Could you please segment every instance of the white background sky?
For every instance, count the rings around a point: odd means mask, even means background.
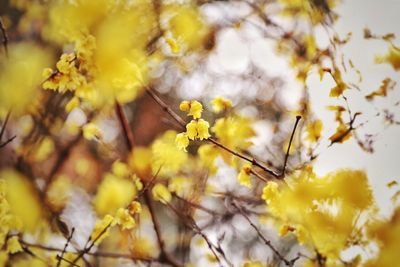
[[[363,80],[361,88],[363,95],[377,89],[384,78],[389,77],[397,81],[396,89],[389,94],[388,99],[381,100],[377,99],[376,106],[387,107],[396,113],[396,118],[400,119],[400,108],[392,109],[393,104],[400,99],[400,84],[399,73],[394,71],[390,65],[377,65],[373,63],[376,54],[384,55],[387,51],[387,44],[381,41],[367,40],[363,39],[363,29],[368,26],[374,34],[383,34],[391,32],[395,33],[397,38],[395,42],[399,46],[400,30],[400,1],[394,0],[377,1],[373,0],[349,0],[340,5],[336,12],[341,16],[334,29],[343,37],[350,31],[354,34],[351,41],[345,48],[344,54],[351,58],[363,75]],[[388,190],[386,185],[389,181],[396,180],[400,183],[400,126],[384,129],[381,119],[372,119],[365,129],[374,133],[379,133],[373,154],[367,154],[359,147],[353,139],[342,145],[334,146],[322,153],[315,165],[315,170],[322,175],[338,168],[358,168],[366,170],[374,190],[375,196],[383,214],[389,215],[391,209],[390,198],[394,189]],[[330,82],[325,78],[321,84],[316,74],[307,81],[311,91],[311,99],[314,110],[325,121],[329,121],[325,118],[332,118],[332,112],[327,111],[325,107],[327,103],[335,103],[328,96]],[[350,104],[354,111],[360,110],[365,114],[364,119],[369,115],[369,119],[375,112],[372,106],[363,101],[359,92],[347,92]]]

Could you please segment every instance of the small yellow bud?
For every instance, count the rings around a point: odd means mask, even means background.
[[[249,188],[251,187],[251,181],[250,176],[251,168],[251,164],[246,164],[241,170],[238,176],[238,180],[240,184],[245,186]]]
[[[154,200],[159,201],[165,204],[170,202],[172,198],[172,196],[170,192],[168,190],[163,184],[158,183],[153,187],[152,192],[152,193]]]
[[[96,139],[100,139],[102,135],[99,129],[96,125],[92,123],[89,123],[84,126],[83,127],[83,135],[85,139],[89,140]]]
[[[189,111],[190,107],[190,105],[189,101],[182,101],[180,104],[180,110],[183,111]]]

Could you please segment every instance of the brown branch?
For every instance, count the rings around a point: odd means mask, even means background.
[[[110,222],[92,241],[90,236],[87,241],[83,250],[79,252],[78,256],[71,262],[74,263],[75,263],[92,249],[95,244],[107,231],[111,226],[112,222]],[[89,247],[88,245],[89,243]],[[90,242],[91,241],[93,242]]]
[[[246,156],[227,147],[216,140],[212,138],[209,138],[205,140],[209,142],[210,142],[235,156],[240,158],[251,163],[253,165],[258,167],[267,173],[276,178],[279,178],[280,176],[260,163],[258,160]],[[154,91],[153,89],[149,87],[145,87],[147,93],[160,105],[162,109],[166,112],[179,124],[183,131],[187,128],[185,128],[186,123],[183,119],[170,108]]]
[[[129,123],[124,113],[123,108],[117,101],[115,104],[116,115],[117,113],[118,118],[121,123],[121,127],[123,131],[125,137],[126,144],[130,151],[134,146],[135,142],[134,141],[134,137],[132,132],[130,129]]]
[[[288,146],[286,153],[283,167],[282,172],[280,176],[280,178],[283,178],[285,175],[286,168],[289,155],[290,151],[290,150],[294,136],[296,129],[301,118],[302,117],[298,115],[297,117],[296,115],[296,120],[291,134]]]
[[[1,141],[6,128],[8,122],[11,114],[11,111],[8,111],[6,115],[6,117],[3,124],[1,129],[0,132],[0,143]]]
[[[56,255],[56,260],[57,258],[58,262],[57,266],[59,266],[60,263],[61,265],[61,261],[64,261],[68,263],[73,266],[77,267],[81,267],[79,265],[67,259],[66,259],[59,255]]]
[[[153,262],[157,261],[157,259],[144,257],[137,257],[130,255],[132,254],[127,254],[111,252],[103,252],[100,251],[96,252],[86,252],[87,255],[96,256],[96,257],[113,258],[121,258],[130,259],[134,261],[138,261]],[[30,243],[24,240],[20,239],[19,240],[19,241],[22,245],[48,251],[61,252],[63,251],[63,249],[39,244]],[[72,253],[77,254],[81,253],[81,251],[65,251],[68,253]]]
[[[151,197],[150,193],[147,189],[144,193],[145,202],[148,207],[151,217],[153,223],[153,227],[156,234],[157,239],[161,253],[160,256],[160,261],[165,261],[176,267],[184,266],[179,262],[170,254],[166,252],[165,243],[162,237],[160,224],[157,217],[156,217],[153,205],[151,201]],[[132,150],[134,146],[133,134],[128,121],[124,112],[121,106],[116,102],[116,111],[121,127],[122,127],[126,144],[129,150]],[[157,102],[157,95],[155,99]]]
[[[8,37],[7,32],[5,26],[1,17],[0,18],[0,29],[2,33],[3,37],[3,41],[2,41],[6,56],[8,58],[9,55],[8,50]]]
[[[256,231],[258,235],[269,248],[273,251],[276,256],[288,266],[293,266],[295,261],[298,259],[297,257],[290,261],[285,258],[272,244],[270,240],[266,239],[257,226],[255,225],[254,224],[245,212],[234,202],[232,202],[232,204],[248,222],[252,228]]]
[[[57,254],[57,259],[58,259],[57,263],[57,267],[59,267],[61,264],[61,260],[65,260],[64,259],[63,257],[70,242],[73,236],[75,229],[76,228],[72,228],[71,232],[68,238],[67,237],[67,241],[60,255]]]
[[[9,143],[13,141],[17,136],[15,135],[13,136],[7,140],[5,142],[0,144],[0,149],[4,147]]]
[[[47,177],[46,182],[46,183],[43,190],[42,191],[44,196],[45,196],[55,176],[60,170],[64,165],[64,164],[68,159],[70,155],[72,150],[80,141],[82,137],[82,129],[75,138],[67,144],[65,146],[60,152],[56,161]]]
[[[174,193],[173,196],[180,200],[181,201],[194,208],[197,209],[201,210],[208,213],[212,215],[218,216],[222,216],[223,214],[212,210],[201,205],[196,203],[194,203],[182,197],[181,197]]]
[[[195,233],[200,235],[205,241],[207,244],[209,249],[214,256],[218,262],[222,267],[221,261],[217,253],[218,252],[222,255],[227,263],[232,266],[232,265],[226,257],[225,254],[221,248],[214,245],[212,243],[208,238],[201,230],[199,226],[196,223],[190,216],[183,214],[180,213],[175,207],[168,203],[167,202],[168,207],[176,214],[177,218],[183,222],[188,228],[192,229]],[[186,217],[188,221],[185,220]]]
[[[334,144],[342,141],[342,139],[346,137],[351,131],[355,130],[354,124],[355,120],[358,115],[360,115],[362,114],[358,112],[354,114],[354,115],[351,119],[349,123],[349,128],[337,137],[336,139],[332,140],[328,147],[332,146]]]

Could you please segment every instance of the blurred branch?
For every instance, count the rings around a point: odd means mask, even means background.
[[[144,193],[144,198],[145,202],[148,207],[151,217],[153,223],[153,227],[157,237],[157,239],[161,253],[160,257],[160,261],[165,261],[176,267],[184,266],[176,260],[171,254],[167,253],[165,247],[165,243],[162,237],[160,225],[157,217],[156,217],[153,205],[151,199],[150,191],[146,190]],[[134,142],[132,130],[129,125],[129,123],[123,110],[119,103],[115,103],[116,112],[121,126],[123,130],[125,141],[130,152],[134,146]]]
[[[3,37],[3,41],[2,41],[6,56],[8,59],[9,54],[8,53],[8,37],[7,32],[5,26],[1,17],[0,18],[0,29],[2,33]]]
[[[296,115],[296,120],[291,134],[288,146],[286,153],[283,167],[282,172],[280,176],[280,178],[283,178],[285,176],[285,172],[289,155],[290,154],[290,150],[292,143],[296,130],[296,129],[301,118],[302,117],[298,115],[297,117]]]
[[[209,142],[210,142],[235,156],[240,158],[251,163],[253,165],[258,167],[275,178],[280,178],[280,175],[277,174],[263,165],[257,160],[255,158],[251,158],[246,156],[227,147],[211,137],[205,140]],[[160,106],[163,110],[167,113],[180,125],[182,130],[185,131],[186,129],[185,124],[186,126],[186,122],[176,113],[157,95],[152,88],[148,87],[145,87],[146,91]]]
[[[60,255],[57,254],[57,259],[58,259],[57,263],[57,267],[59,267],[61,264],[61,260],[62,260],[68,246],[73,236],[75,229],[74,227],[73,227],[69,236],[67,239],[67,241]]]
[[[7,140],[3,143],[0,144],[0,149],[4,147],[9,143],[13,141],[16,137],[16,135],[13,136]]]
[[[130,259],[134,261],[155,262],[157,261],[157,259],[145,257],[136,257],[129,254],[118,253],[110,252],[103,252],[99,251],[97,252],[86,252],[87,256],[88,255],[107,258],[121,258]],[[20,239],[19,240],[20,243],[25,246],[39,249],[49,251],[62,252],[63,250],[64,249],[38,244],[30,243],[24,240]],[[68,253],[72,253],[77,254],[81,253],[81,251],[65,251]]]
[[[288,266],[293,266],[295,262],[296,260],[297,262],[298,257],[295,258],[289,261],[273,246],[270,240],[266,239],[259,229],[258,228],[251,220],[248,216],[243,210],[242,208],[238,206],[235,202],[232,202],[232,204],[240,213],[249,223],[253,229],[257,232],[258,235],[263,241],[276,255],[276,256]]]

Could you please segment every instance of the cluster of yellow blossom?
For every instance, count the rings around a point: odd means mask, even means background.
[[[115,161],[112,166],[112,173],[106,173],[104,177],[97,190],[97,193],[95,197],[93,202],[95,209],[99,215],[116,214],[119,208],[128,206],[128,205],[137,195],[137,191],[141,189],[141,184],[137,181],[137,177],[131,175],[128,166],[124,163],[119,161]]]
[[[365,266],[369,267],[378,266],[383,267],[387,267],[394,266],[393,264],[398,261],[399,246],[400,238],[400,207],[397,207],[394,212],[391,218],[387,220],[381,220],[374,222],[369,226],[368,233],[369,237],[375,242],[376,242],[380,250],[378,254],[372,259],[367,262]]]
[[[45,66],[51,63],[51,55],[47,50],[31,43],[22,43],[16,44],[9,44],[8,48],[9,52],[8,59],[4,53],[0,53],[0,118],[4,119],[5,115],[12,109],[13,116],[20,116],[33,109],[40,99],[40,85],[41,81],[40,74]]]
[[[72,44],[74,53],[64,53],[56,65],[56,70],[46,69],[44,73],[46,80],[43,85],[45,89],[55,89],[61,92],[69,90],[74,92],[74,96],[68,106],[67,111],[83,102],[87,103],[96,108],[117,101],[121,103],[126,103],[133,100],[141,93],[148,78],[148,71],[152,62],[158,62],[165,57],[160,46],[155,43],[150,54],[148,44],[157,38],[164,39],[174,53],[193,51],[200,48],[208,31],[207,27],[197,7],[189,3],[181,4],[162,3],[158,8],[149,1],[131,1],[87,0],[85,1],[53,1],[49,4],[48,19],[43,31],[44,38],[61,45]],[[162,33],[161,37],[155,25],[159,25]],[[163,23],[159,23],[158,18],[162,19]]]
[[[176,143],[179,149],[186,151],[187,146],[189,145],[189,139],[192,140],[199,139],[201,140],[210,138],[209,129],[209,123],[201,118],[203,107],[201,103],[195,100],[193,101],[182,101],[180,105],[180,110],[188,112],[188,116],[192,116],[194,118],[186,126],[186,132],[179,133],[176,138]]]
[[[340,252],[351,244],[350,240],[354,240],[354,235],[359,230],[355,222],[362,212],[371,212],[373,205],[372,194],[368,184],[368,180],[364,172],[360,171],[346,170],[340,170],[329,174],[323,177],[317,177],[309,167],[304,170],[286,179],[287,183],[283,184],[279,184],[275,182],[270,182],[264,187],[262,197],[266,202],[273,216],[277,218],[280,224],[280,233],[284,235],[290,232],[294,232],[298,239],[299,243],[312,246],[331,262],[335,262],[339,260]],[[359,189],[354,192],[354,188]]]

